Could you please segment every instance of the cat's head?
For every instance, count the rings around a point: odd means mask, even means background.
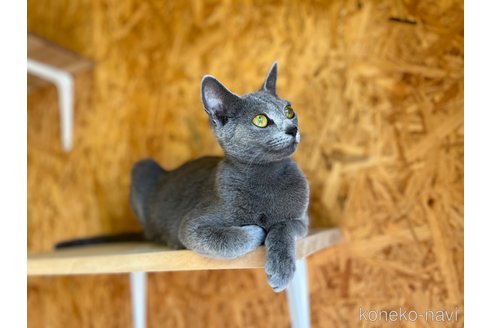
[[[215,78],[208,75],[203,78],[201,86],[202,101],[209,118],[213,131],[219,143],[227,156],[243,162],[254,163],[267,163],[281,160],[293,154],[300,140],[300,135],[298,129],[298,119],[288,100],[279,98],[276,93],[277,69],[277,63],[274,63],[259,91],[241,96],[236,95],[230,91]]]

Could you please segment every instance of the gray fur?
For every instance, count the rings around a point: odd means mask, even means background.
[[[309,195],[308,184],[302,172],[290,157],[295,150],[300,139],[297,116],[290,120],[284,116],[284,109],[289,102],[276,96],[277,65],[274,63],[261,89],[254,93],[238,96],[226,89],[221,83],[211,76],[205,76],[202,81],[202,100],[216,138],[224,151],[224,157],[204,157],[191,161],[172,171],[164,171],[154,160],[144,160],[137,163],[132,170],[131,206],[143,225],[146,237],[174,248],[187,248],[209,257],[230,259],[244,255],[264,243],[267,251],[265,269],[270,286],[278,292],[286,288],[295,271],[295,240],[306,235],[308,223],[307,211]],[[258,114],[265,114],[274,122],[265,128],[260,128],[252,124],[252,118]]]

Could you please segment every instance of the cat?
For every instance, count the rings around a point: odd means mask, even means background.
[[[277,62],[270,69],[264,82],[258,91],[241,96],[234,94],[215,78],[209,75],[204,76],[201,82],[201,98],[213,132],[224,153],[224,157],[203,157],[189,162],[171,171],[165,170],[151,158],[137,162],[132,169],[130,199],[131,207],[143,226],[145,238],[178,249],[187,248],[208,257],[226,259],[238,258],[264,244],[266,249],[265,271],[269,285],[277,292],[284,290],[292,278],[295,271],[295,240],[306,235],[308,226],[309,185],[303,173],[291,158],[300,141],[298,118],[289,101],[278,97],[276,90],[277,74]]]

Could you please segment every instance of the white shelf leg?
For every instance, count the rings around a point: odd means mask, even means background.
[[[66,151],[70,151],[72,148],[73,122],[73,78],[70,76],[59,80],[56,84],[57,86],[59,97],[60,127],[61,125],[61,136],[63,149]]]
[[[72,75],[64,71],[37,61],[27,58],[27,72],[54,83],[57,89],[59,100],[60,124],[62,146],[65,151],[70,151],[72,148],[72,143],[74,107],[73,102],[74,102],[73,79]]]
[[[131,272],[130,275],[131,299],[132,303],[133,325],[134,328],[146,328],[146,305],[147,277],[146,272]]]
[[[292,328],[310,328],[310,313],[309,300],[308,277],[307,272],[306,259],[304,258],[296,261],[296,271],[292,280],[287,289],[287,296],[291,318]]]

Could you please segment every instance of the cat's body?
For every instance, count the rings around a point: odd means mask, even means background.
[[[297,118],[288,101],[276,96],[277,67],[274,63],[260,91],[240,97],[232,93],[213,77],[207,75],[202,81],[202,100],[216,138],[224,151],[224,157],[204,157],[187,163],[172,171],[163,170],[155,161],[149,159],[138,162],[132,170],[131,206],[142,224],[146,238],[169,245],[174,248],[188,248],[206,256],[217,258],[234,258],[244,255],[264,243],[266,248],[266,258],[265,269],[269,283],[276,292],[286,288],[295,271],[295,240],[307,234],[308,219],[307,214],[309,190],[305,177],[290,157],[300,141]]]
[[[308,189],[305,178],[293,160],[289,158],[277,162],[261,164],[243,163],[226,158],[216,157],[203,157],[186,163],[173,171],[165,171],[153,160],[142,160],[135,165],[132,174],[131,205],[144,227],[145,236],[149,239],[176,248],[193,248],[197,241],[186,235],[190,225],[201,224],[206,220],[203,215],[209,215],[210,224],[216,224],[222,227],[239,227],[255,225],[263,229],[251,229],[251,247],[245,249],[252,250],[263,242],[265,232],[269,231],[274,225],[291,220],[300,220],[307,226],[306,212]],[[210,256],[226,258],[233,258],[244,254],[241,248],[223,244],[223,251],[215,252],[207,247],[195,248],[197,252]],[[155,175],[153,180],[145,181],[142,176]]]

